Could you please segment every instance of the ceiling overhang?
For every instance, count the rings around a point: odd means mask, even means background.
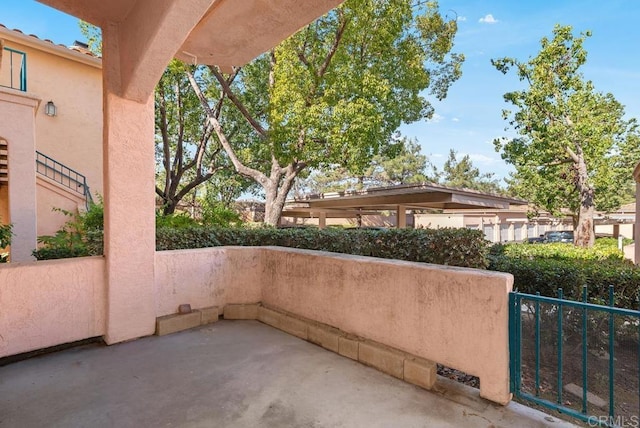
[[[241,66],[275,46],[281,41],[317,18],[340,4],[342,0],[211,0],[207,11],[175,54],[177,58],[190,63],[217,65],[228,71],[232,66]],[[108,25],[123,23],[141,0],[39,0],[38,1],[103,28]],[[186,0],[158,0],[158,5],[169,2]]]

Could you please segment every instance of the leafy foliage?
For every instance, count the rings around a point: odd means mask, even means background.
[[[198,222],[191,217],[186,213],[177,213],[168,215],[162,214],[159,210],[156,214],[155,224],[157,228],[167,228],[182,229],[194,227],[199,226]]]
[[[185,65],[175,59],[169,64],[155,89],[156,162],[157,166],[156,183],[156,194],[163,199],[163,214],[168,215],[174,213],[179,203],[189,195],[194,195],[199,186],[215,178],[215,187],[224,195],[238,195],[250,185],[247,180],[239,180],[228,173],[232,167],[227,156],[219,142],[212,138],[213,130],[196,94],[192,91],[189,80],[185,74]],[[211,76],[204,70],[197,75],[200,82],[210,82]],[[216,113],[220,115],[223,104],[216,106]],[[214,186],[208,186],[208,191]]]
[[[52,236],[46,235],[38,237],[39,248],[33,251],[33,256],[38,260],[43,260],[100,255],[103,253],[103,206],[101,202],[98,204],[91,204],[88,211],[84,213],[72,212],[60,209],[55,209],[70,218],[56,234]]]
[[[572,259],[591,260],[595,261],[602,260],[624,260],[624,253],[617,248],[617,240],[610,239],[598,239],[593,248],[585,248],[577,247],[563,243],[552,243],[539,245],[519,244],[520,243],[503,245],[495,244],[502,247],[502,254],[512,258],[526,258],[563,259]]]
[[[219,83],[220,90],[199,82],[197,73],[193,73],[191,79],[218,137],[238,172],[259,184],[265,193],[265,223],[275,225],[279,219],[285,199],[297,177],[306,168],[341,167],[358,177],[376,154],[384,153],[392,135],[400,125],[433,116],[433,107],[424,95],[430,94],[439,99],[444,98],[450,85],[460,76],[463,56],[450,53],[457,28],[455,20],[446,20],[439,14],[437,2],[421,3],[415,7],[411,0],[347,0],[343,4],[290,37],[270,52],[226,76],[213,66],[209,69]],[[241,116],[217,115],[215,106],[229,99]]]
[[[79,20],[78,23],[80,31],[86,38],[89,49],[92,53],[100,57],[102,53],[102,36],[100,28],[89,23],[81,20]]]
[[[312,170],[308,177],[298,180],[295,186],[295,193],[299,196],[310,193],[321,193],[350,190],[360,190],[371,187],[375,187],[427,182],[437,180],[433,173],[436,169],[428,160],[427,156],[420,153],[421,149],[417,142],[404,137],[394,136],[393,141],[385,152],[374,156],[369,166],[358,176],[349,173],[347,169],[338,165],[328,168]]]
[[[479,169],[473,165],[469,155],[465,155],[462,159],[458,160],[456,150],[450,149],[449,156],[443,167],[443,171],[440,178],[443,185],[454,187],[471,189],[484,192],[497,193],[503,192],[498,180],[494,178],[494,173],[481,173]]]
[[[239,246],[279,246],[377,257],[419,262],[468,267],[483,268],[487,266],[487,246],[481,232],[468,229],[397,229],[383,230],[292,228],[285,229],[267,228],[250,229],[246,228],[200,228],[179,229],[158,229],[156,246],[158,250],[207,247],[220,245]]]
[[[622,202],[620,189],[631,181],[632,154],[637,152],[638,139],[635,121],[624,120],[624,108],[612,95],[596,92],[591,81],[586,81],[578,69],[586,63],[587,53],[583,47],[584,40],[591,35],[588,31],[575,38],[570,26],[555,26],[552,39],[542,38],[540,53],[525,63],[509,57],[491,61],[500,72],[507,73],[513,68],[519,79],[528,85],[527,89],[506,93],[503,98],[515,107],[515,113],[505,109],[503,116],[520,136],[510,140],[498,139],[494,141],[496,150],[501,151],[503,159],[515,166],[516,172],[512,178],[512,188],[518,195],[553,214],[558,214],[562,208],[568,208],[574,216],[576,246],[592,246],[594,241],[593,218],[594,209],[609,211],[619,207]]]
[[[3,249],[11,244],[12,232],[12,224],[0,224],[0,249]],[[4,263],[8,261],[9,253],[0,253],[0,263]]]
[[[202,219],[202,223],[208,226],[227,227],[238,226],[242,224],[242,217],[234,210],[221,203],[213,203],[207,205],[203,208]]]
[[[514,288],[521,292],[532,294],[539,292],[542,296],[556,297],[558,288],[562,288],[565,297],[574,300],[580,300],[582,295],[582,286],[587,285],[589,301],[605,304],[608,302],[608,287],[613,284],[616,297],[616,305],[637,310],[637,298],[640,287],[640,269],[629,261],[623,259],[622,252],[616,248],[613,239],[599,239],[594,247],[590,249],[578,248],[569,244],[552,244],[536,245],[520,244],[494,245],[490,250],[488,270],[498,271],[511,273],[514,277]]]

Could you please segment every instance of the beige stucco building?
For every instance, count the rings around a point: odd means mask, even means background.
[[[445,210],[441,213],[414,214],[416,227],[433,228],[443,227],[466,228],[482,230],[486,239],[492,242],[518,242],[537,237],[548,231],[565,230],[573,230],[572,217],[555,217],[545,212],[541,212],[535,217],[528,217],[528,206],[513,206],[508,209],[498,210]],[[597,212],[594,220],[596,235],[616,237],[633,238],[635,227],[635,204],[626,204],[616,211],[611,213]]]
[[[85,207],[89,195],[102,194],[102,61],[79,47],[68,47],[0,26],[0,110],[0,149],[3,153],[0,180],[0,222],[14,224],[14,238],[10,256],[13,261],[29,260],[36,245],[36,236],[53,234],[68,218],[52,209],[59,208],[72,212]],[[10,133],[12,123],[20,123],[19,131]]]

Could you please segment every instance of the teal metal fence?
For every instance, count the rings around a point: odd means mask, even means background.
[[[509,294],[510,314],[510,388],[515,397],[532,402],[549,409],[575,417],[593,426],[638,426],[640,417],[640,311],[614,307],[615,296],[613,287],[609,287],[608,306],[588,303],[586,285],[582,293],[582,302],[563,299],[563,290],[559,289],[557,298],[514,292]]]
[[[40,152],[36,150],[36,172],[54,181],[71,190],[84,196],[86,203],[86,207],[88,210],[90,205],[93,201],[86,177],[78,172],[68,167]]]
[[[4,47],[2,53],[2,63],[4,64],[0,70],[2,70],[2,75],[0,81],[0,86],[7,87],[25,92],[27,91],[27,53],[13,49],[8,47]]]

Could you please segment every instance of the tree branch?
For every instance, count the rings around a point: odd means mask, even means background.
[[[578,163],[580,162],[580,158],[578,156],[570,147],[565,147],[565,150],[567,153],[571,158],[573,162],[577,164]]]
[[[266,186],[268,182],[267,176],[259,171],[244,165],[239,159],[227,139],[218,120],[213,113],[214,113],[208,103],[206,98],[196,81],[191,71],[187,69],[186,73],[193,89],[207,114],[209,122],[214,130],[220,142],[233,164],[237,172],[245,176],[252,178],[263,186]]]
[[[244,105],[235,95],[232,91],[227,81],[214,66],[209,66],[209,68],[220,84],[223,90],[226,95],[233,103],[238,109],[247,121],[258,133],[262,138],[266,138],[266,132],[262,126],[255,119],[248,111]]]
[[[317,77],[322,78],[326,72],[330,64],[332,59],[336,52],[339,46],[345,30],[348,21],[344,17],[343,11],[338,8],[338,13],[342,21],[338,28],[337,28],[335,37],[333,43],[322,64],[317,72]]]
[[[165,192],[169,190],[170,182],[171,167],[170,158],[170,149],[169,145],[168,124],[164,89],[162,85],[159,85],[159,92],[160,98],[159,102],[160,118],[160,128],[163,146],[163,160],[165,171]]]

